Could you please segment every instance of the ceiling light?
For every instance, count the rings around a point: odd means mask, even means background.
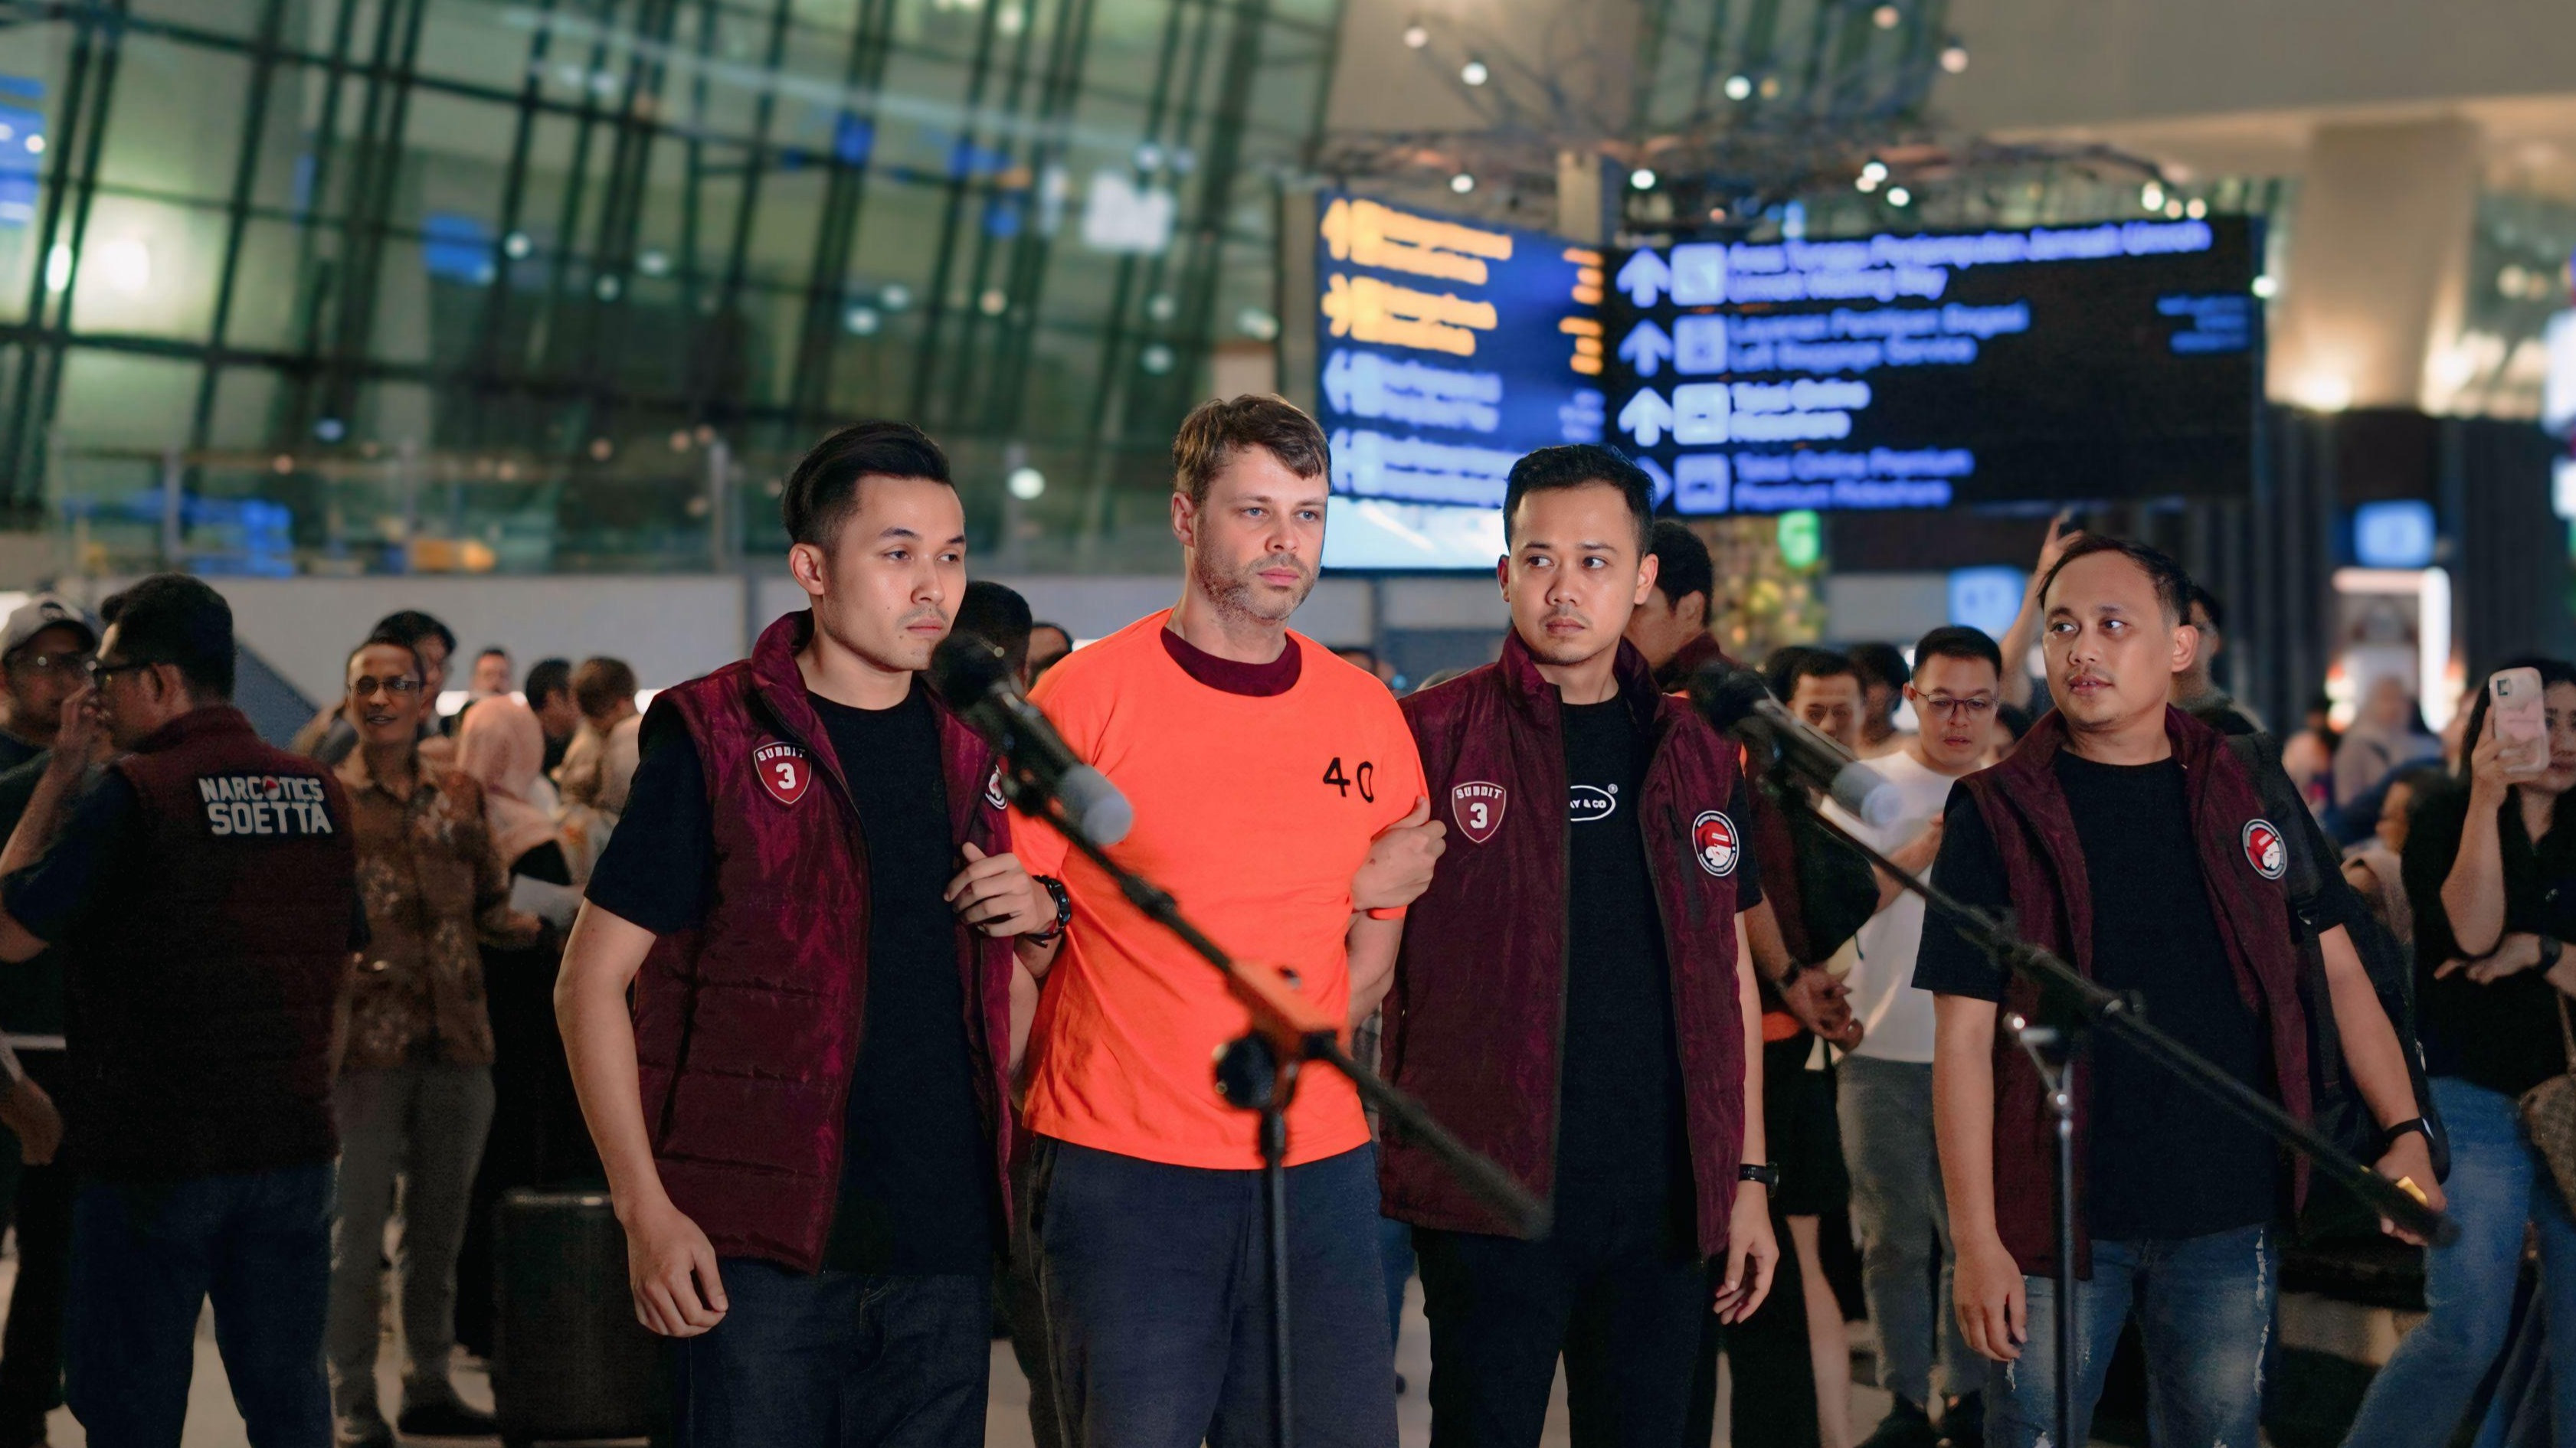
[[[1628,181],[1633,188],[1640,191],[1651,190],[1657,183],[1657,174],[1650,168],[1640,167],[1632,171]]]
[[[1407,26],[1402,33],[1402,41],[1408,48],[1418,50],[1425,48],[1430,40],[1430,31],[1418,21]]]
[[[1724,83],[1724,93],[1730,100],[1743,101],[1753,93],[1753,83],[1749,77],[1739,74],[1729,77]]]
[[[1891,205],[1901,208],[1909,205],[1912,198],[1910,191],[1902,186],[1889,187],[1885,197]]]
[[[1472,87],[1479,87],[1487,83],[1490,73],[1486,65],[1479,60],[1471,59],[1462,66],[1460,73],[1461,81]]]
[[[1462,171],[1450,177],[1449,186],[1453,193],[1464,195],[1472,191],[1476,183],[1474,177],[1469,173]]]
[[[1962,73],[1968,68],[1970,56],[1965,45],[1954,43],[1943,49],[1938,58],[1939,65],[1945,72],[1954,75]]]

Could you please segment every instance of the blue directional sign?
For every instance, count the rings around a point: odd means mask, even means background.
[[[1601,322],[1610,357],[1608,408],[1617,444],[1642,455],[1681,514],[1839,509],[1928,509],[1978,503],[2237,494],[2249,489],[2261,372],[2261,308],[2250,292],[2261,247],[2245,219],[2155,220],[2100,225],[1762,242],[1688,241],[1611,256]]]
[[[1600,382],[1606,348],[1597,309],[1604,283],[1600,254],[1537,231],[1448,217],[1339,192],[1317,197],[1316,269],[1319,418],[1332,445],[1332,505],[1323,562],[1332,569],[1491,569],[1504,548],[1500,506],[1510,465],[1529,450],[1558,443],[1603,441],[1608,418]]]

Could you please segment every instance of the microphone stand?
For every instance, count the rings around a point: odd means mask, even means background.
[[[2094,1029],[2117,1035],[2150,1061],[2313,1163],[2317,1175],[2351,1193],[2382,1216],[2440,1246],[2456,1241],[2460,1231],[2447,1215],[2430,1209],[2257,1091],[2146,1022],[2141,1003],[2098,985],[2046,950],[2023,940],[1997,917],[1960,901],[1904,869],[1820,811],[1784,767],[1758,770],[1764,792],[1787,814],[1800,814],[1857,851],[1989,957],[2035,984],[2041,992],[2041,1023],[2011,1013],[2004,1021],[2041,1075],[2055,1135],[2056,1437],[2058,1444],[2073,1443],[2075,1364],[2079,1361],[2075,1311],[2074,1052]],[[1767,746],[1747,744],[1759,755]]]
[[[1288,1107],[1302,1062],[1316,1061],[1344,1075],[1387,1124],[1430,1152],[1463,1187],[1529,1237],[1546,1232],[1551,1211],[1507,1173],[1449,1133],[1417,1100],[1391,1087],[1350,1055],[1340,1042],[1343,1023],[1301,993],[1302,982],[1293,970],[1237,962],[1195,926],[1162,887],[1117,863],[1033,781],[1007,768],[1003,785],[1016,806],[1056,827],[1078,851],[1116,882],[1127,901],[1222,974],[1232,995],[1251,1015],[1251,1030],[1219,1051],[1217,1088],[1232,1106],[1258,1112],[1272,1308],[1275,1441],[1279,1448],[1294,1448],[1285,1168]]]

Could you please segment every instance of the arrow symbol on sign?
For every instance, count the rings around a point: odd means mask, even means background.
[[[1640,448],[1656,447],[1675,421],[1672,409],[1656,390],[1650,387],[1641,389],[1622,408],[1616,422],[1622,431],[1631,434]]]
[[[1674,345],[1670,337],[1652,319],[1639,321],[1620,345],[1617,354],[1621,360],[1631,363],[1638,375],[1648,377],[1656,375],[1663,361],[1674,355]]]
[[[1670,289],[1671,272],[1661,256],[1652,250],[1639,250],[1633,254],[1617,275],[1614,282],[1620,290],[1628,294],[1634,304],[1641,308],[1653,305],[1659,293]]]
[[[1637,464],[1650,478],[1652,485],[1652,506],[1659,509],[1673,495],[1675,487],[1673,479],[1656,461],[1649,457],[1635,458]]]
[[[1351,410],[1352,381],[1350,356],[1347,352],[1337,349],[1331,354],[1324,372],[1323,385],[1327,398],[1336,411],[1347,413]]]

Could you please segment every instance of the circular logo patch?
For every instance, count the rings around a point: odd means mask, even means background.
[[[2245,825],[2242,836],[2242,846],[2249,862],[2266,880],[2279,880],[2285,875],[2288,865],[2286,841],[2270,821],[2258,818]]]
[[[1712,810],[1700,814],[1693,823],[1692,836],[1695,855],[1702,868],[1712,875],[1720,878],[1733,874],[1740,854],[1740,840],[1735,826],[1725,813]]]

